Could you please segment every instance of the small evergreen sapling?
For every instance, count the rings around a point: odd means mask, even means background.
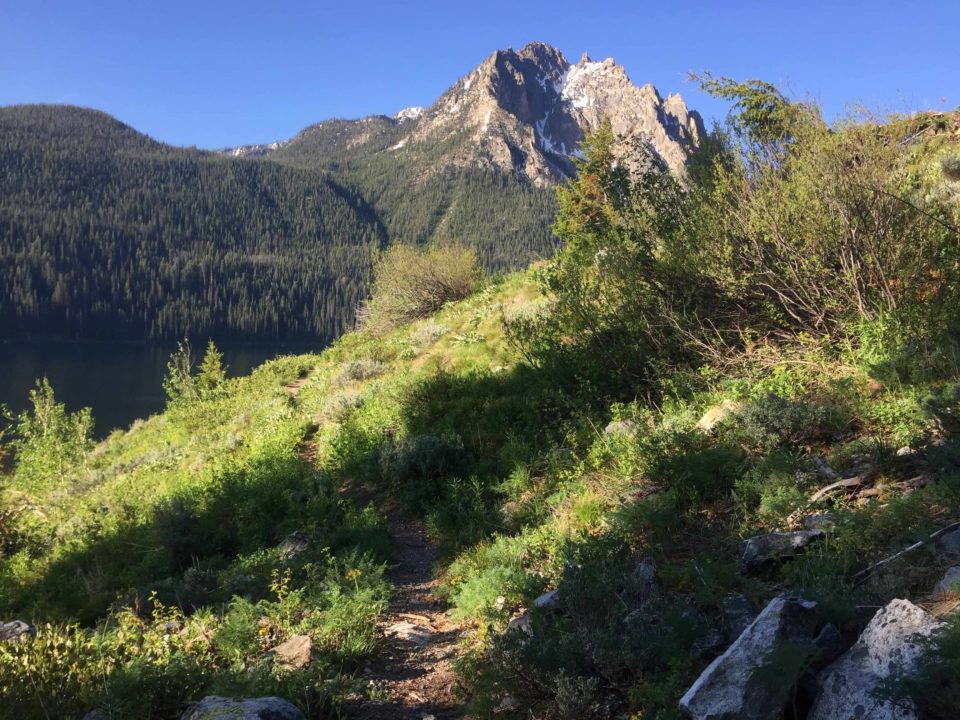
[[[204,357],[200,365],[196,380],[196,385],[200,398],[205,399],[216,397],[222,393],[226,379],[226,367],[223,363],[223,355],[218,349],[212,340],[209,340]]]

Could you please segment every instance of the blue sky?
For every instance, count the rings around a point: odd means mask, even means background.
[[[779,1],[691,0],[687,2],[522,2],[365,2],[235,1],[231,2],[112,0],[0,0],[0,105],[31,102],[69,103],[102,109],[155,138],[176,144],[218,147],[288,138],[307,125],[325,118],[391,113],[410,105],[427,105],[496,48],[520,47],[532,40],[549,41],[575,62],[585,50],[595,59],[614,57],[636,83],[653,82],[663,94],[678,91],[708,118],[723,116],[724,106],[702,95],[684,78],[689,70],[707,70],[739,78],[761,78],[780,84],[790,95],[816,98],[831,117],[854,101],[888,112],[960,106],[960,0],[928,0],[921,4],[889,0]]]

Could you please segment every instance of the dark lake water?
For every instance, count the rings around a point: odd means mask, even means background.
[[[45,376],[50,380],[58,400],[65,403],[70,411],[91,406],[96,424],[95,430],[98,438],[105,437],[113,428],[127,428],[133,420],[153,414],[162,409],[166,400],[162,384],[170,354],[175,348],[120,343],[32,341],[0,343],[0,403],[4,403],[16,413],[28,406],[28,393],[37,378]],[[314,351],[319,347],[282,347],[274,346],[231,348],[221,347],[230,376],[244,375],[265,361],[281,354]]]

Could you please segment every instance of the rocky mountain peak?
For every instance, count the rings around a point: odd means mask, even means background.
[[[608,117],[615,132],[630,144],[639,140],[653,149],[675,173],[683,174],[688,152],[698,144],[704,129],[699,115],[688,110],[680,95],[669,95],[665,101],[651,84],[634,86],[623,67],[610,58],[594,62],[586,52],[576,64],[571,64],[559,50],[543,42],[533,42],[518,50],[497,50],[470,73],[453,85],[425,114],[413,137],[417,143],[468,135],[451,159],[454,164],[484,166],[523,173],[537,184],[547,184],[570,176],[575,171],[570,156],[578,153],[578,143]]]
[[[704,131],[699,114],[689,110],[680,95],[670,94],[664,100],[652,84],[634,85],[623,67],[610,58],[595,62],[586,52],[572,65],[560,50],[544,42],[532,42],[517,50],[511,48],[495,51],[446,90],[429,108],[408,107],[395,115],[315,125],[287,144],[252,146],[224,151],[243,156],[271,155],[275,149],[286,156],[318,153],[321,164],[326,154],[347,152],[366,157],[383,152],[403,154],[404,159],[424,163],[423,177],[446,167],[475,167],[524,175],[536,185],[550,185],[573,175],[576,168],[571,158],[579,153],[579,143],[605,119],[609,119],[616,134],[623,139],[623,151],[641,141],[654,151],[676,175],[683,175],[689,152],[699,144]]]

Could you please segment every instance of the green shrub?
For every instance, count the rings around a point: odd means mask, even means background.
[[[445,481],[463,475],[467,467],[468,457],[460,437],[453,434],[439,436],[426,434],[421,434],[390,441],[380,447],[375,456],[375,462],[380,479],[394,489],[409,507],[422,511],[428,509],[443,496],[443,485]]]
[[[16,425],[17,438],[14,443],[17,455],[15,481],[18,486],[27,489],[38,489],[63,482],[71,471],[85,462],[85,455],[93,446],[92,436],[93,422],[91,410],[87,408],[73,413],[67,412],[65,405],[56,401],[53,388],[45,377],[38,381],[35,388],[28,393],[32,409],[19,415]]]
[[[960,155],[950,155],[942,158],[940,163],[944,176],[949,180],[956,182],[960,182]]]
[[[715,445],[700,433],[665,430],[657,433],[647,452],[651,452],[651,462],[648,474],[657,484],[670,491],[682,505],[687,506],[722,498],[732,489],[734,482],[742,473],[744,458],[739,448],[723,445]]]
[[[170,405],[195,400],[200,396],[193,373],[193,357],[189,340],[185,339],[178,342],[176,351],[172,353],[167,365],[167,371],[163,381],[163,387]]]
[[[371,298],[359,313],[360,324],[376,332],[381,332],[401,324],[426,317],[443,307],[446,303],[462,299],[473,293],[479,285],[481,274],[473,250],[456,246],[433,246],[425,250],[396,243],[374,261]]]
[[[361,381],[378,377],[386,372],[388,368],[387,364],[371,358],[364,358],[357,360],[352,360],[345,363],[341,368],[336,379],[341,382],[346,381]]]
[[[448,551],[475,544],[499,526],[499,522],[492,500],[483,482],[478,477],[471,477],[467,479],[453,478],[444,484],[442,500],[433,504],[426,517],[427,528],[432,536],[446,542]]]
[[[837,410],[820,404],[788,399],[771,394],[765,397],[749,402],[735,412],[730,423],[736,427],[736,434],[746,440],[756,448],[769,450],[786,445],[802,445],[827,438],[843,425],[843,419]]]

